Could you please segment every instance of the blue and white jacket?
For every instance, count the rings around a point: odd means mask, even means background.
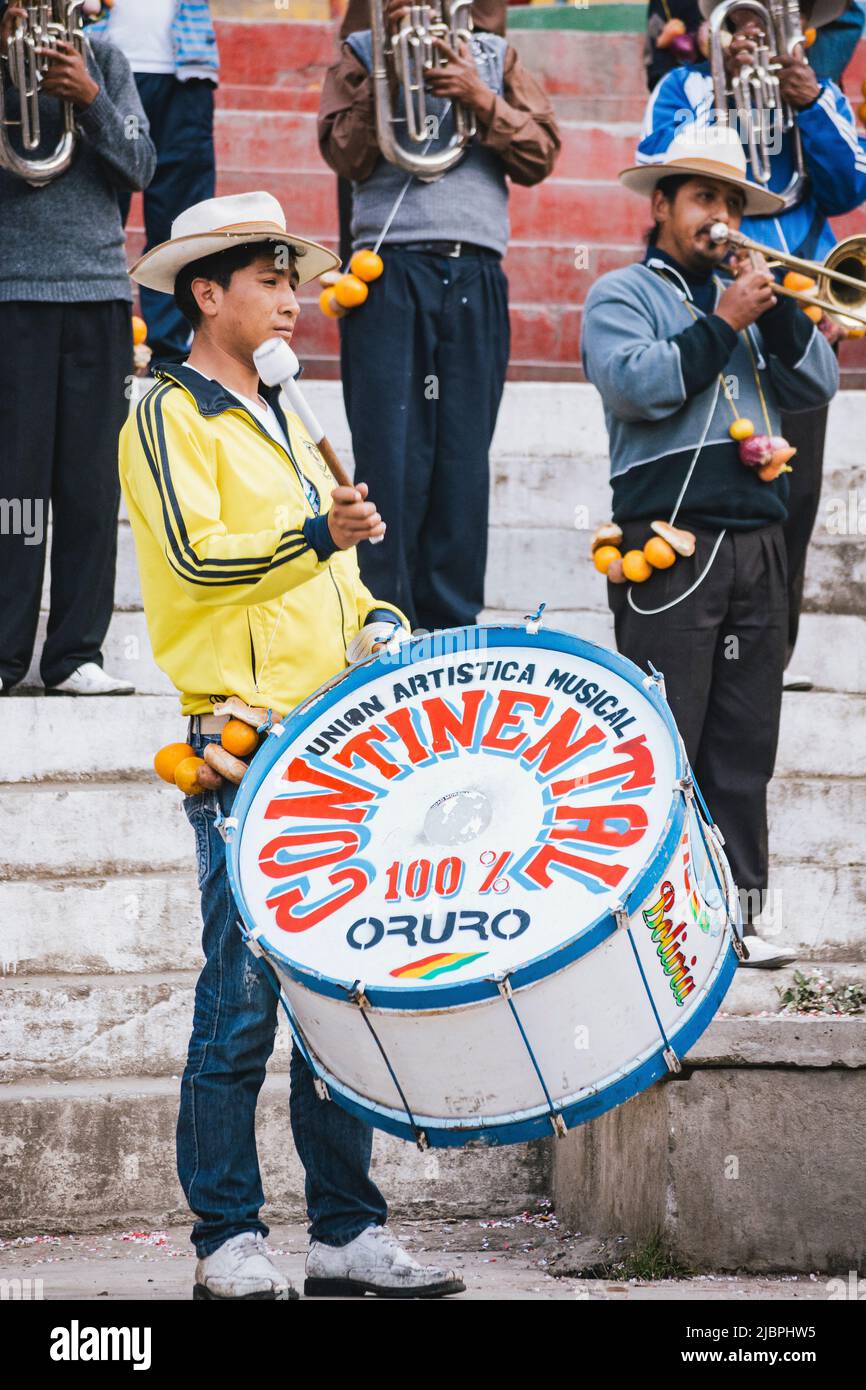
[[[820,84],[820,94],[811,106],[797,112],[796,117],[809,183],[801,203],[774,217],[751,217],[744,219],[742,231],[761,243],[813,259],[823,259],[836,243],[826,219],[855,210],[866,198],[866,147],[856,134],[853,115],[846,97],[835,83],[825,78]],[[645,164],[660,162],[675,135],[690,121],[700,127],[715,123],[715,102],[709,63],[679,67],[664,77],[654,90],[647,104],[636,161]],[[793,171],[792,134],[784,134],[780,151],[771,158],[770,190],[779,191],[786,187]]]
[[[172,28],[175,58],[175,74],[181,81],[190,76],[207,77],[217,84],[219,71],[219,58],[215,31],[209,7],[209,0],[178,0],[177,9]],[[109,38],[110,10],[100,15],[88,28],[88,34],[103,33]]]

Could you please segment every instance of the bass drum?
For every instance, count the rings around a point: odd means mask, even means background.
[[[373,1125],[426,1146],[520,1142],[575,1126],[619,1104],[673,1069],[709,1024],[734,976],[741,934],[738,897],[718,836],[702,811],[659,676],[646,676],[627,659],[564,633],[530,624],[458,629],[381,652],[323,687],[270,734],[241,785],[226,830],[230,879],[250,946],[273,966],[296,1040],[319,1080],[319,1091]]]

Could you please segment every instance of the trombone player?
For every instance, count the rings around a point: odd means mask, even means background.
[[[375,496],[388,528],[384,543],[359,556],[365,583],[408,615],[413,626],[431,631],[474,623],[484,601],[489,475],[488,453],[502,392],[509,353],[508,287],[501,263],[509,235],[507,179],[529,187],[551,173],[561,143],[550,103],[503,36],[505,4],[476,11],[471,41],[433,42],[442,64],[426,73],[425,105],[434,118],[432,139],[408,148],[403,90],[391,73],[392,121],[382,122],[384,95],[374,78],[377,48],[386,28],[392,36],[410,12],[405,0],[372,0],[371,27],[350,34],[325,78],[319,114],[319,143],[324,159],[337,174],[352,181],[352,249],[375,248],[387,225],[381,252],[385,270],[371,285],[367,300],[340,320],[342,385],[356,464]],[[451,147],[458,119],[476,128],[462,150]]]
[[[836,82],[819,78],[808,63],[802,36],[807,27],[821,28],[845,9],[844,0],[808,0],[798,15],[796,1],[766,0],[766,7],[751,0],[699,0],[711,27],[710,61],[678,68],[662,80],[648,101],[637,156],[638,163],[660,163],[677,133],[727,122],[738,130],[747,158],[750,178],[785,198],[785,207],[775,215],[746,216],[741,230],[763,246],[812,261],[823,261],[836,243],[827,219],[853,211],[866,199],[866,148],[857,135],[849,103]],[[797,448],[785,527],[789,598],[788,662],[796,642],[808,545],[818,508],[828,407],[782,412],[781,433]],[[763,43],[773,56],[769,72],[778,79],[778,104],[756,110],[755,127],[763,126],[764,138],[753,138],[744,108],[750,73],[760,66]],[[844,328],[826,316],[819,326],[832,345],[844,336]],[[811,678],[787,673],[785,689],[810,689]]]

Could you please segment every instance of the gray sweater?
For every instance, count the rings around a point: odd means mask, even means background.
[[[683,361],[679,339],[695,321],[683,301],[686,296],[673,279],[656,273],[643,263],[605,273],[592,287],[585,303],[581,349],[585,374],[601,393],[609,436],[611,478],[685,450],[693,450],[704,436],[705,446],[730,443],[729,427],[734,416],[721,389],[706,429],[720,369],[736,391],[737,414],[751,419],[761,434],[765,428],[750,355],[742,333],[698,391],[688,390],[688,364]],[[831,399],[838,387],[838,368],[831,347],[814,326],[796,360],[786,362],[762,336],[760,322],[748,331],[762,383],[773,433],[779,433],[779,411],[801,411],[822,405]]]
[[[127,269],[124,234],[118,203],[117,192],[141,190],[148,185],[156,168],[156,154],[129,64],[122,52],[106,40],[94,38],[89,43],[88,69],[101,88],[91,106],[76,115],[81,138],[69,170],[40,189],[0,168],[0,301],[67,302],[133,300]],[[44,140],[36,156],[46,157],[55,147],[61,131],[60,102],[45,96],[39,101]],[[17,93],[8,87],[8,116],[18,118]],[[13,131],[12,143],[21,152]]]

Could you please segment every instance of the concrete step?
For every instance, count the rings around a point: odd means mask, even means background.
[[[157,974],[198,970],[202,962],[200,902],[195,880],[192,831],[179,835],[186,853],[177,871],[160,873],[145,871],[137,875],[114,873],[108,876],[77,876],[60,879],[18,877],[0,883],[0,969],[3,975],[92,975]]]
[[[110,779],[156,781],[151,764],[156,751],[166,743],[183,741],[185,726],[173,697],[136,695],[83,700],[23,696],[13,699],[4,709],[8,752],[0,773],[0,783],[88,782]],[[860,735],[866,705],[859,695],[822,692],[790,693],[784,697],[780,743],[776,768],[777,776],[866,778],[866,741]]]
[[[10,976],[0,979],[0,1085],[32,1080],[73,1082],[84,1079],[180,1075],[185,1062],[193,1009],[197,971],[173,971],[123,976]],[[723,1005],[724,1017],[713,1023],[700,1047],[707,1057],[724,1044],[714,1042],[714,1030],[727,1028],[727,1019],[778,1014],[782,993],[794,983],[794,970],[811,968],[805,962],[776,971],[739,970]],[[866,962],[839,961],[831,965],[823,961],[821,967],[833,985],[866,987]],[[286,1073],[291,1051],[291,1036],[281,1009],[278,1032],[269,1070]]]
[[[693,1270],[845,1271],[862,1267],[866,1193],[862,1180],[866,1106],[866,1019],[784,1019],[736,1019],[708,1030],[680,1073],[567,1136],[554,1146],[554,1197],[558,1219],[576,1231],[620,1231],[639,1244],[657,1237]]]
[[[115,611],[102,649],[105,669],[114,675],[132,681],[138,693],[145,695],[157,694],[173,696],[175,710],[179,712],[179,703],[171,682],[155,664],[143,612],[138,609],[131,611]],[[39,658],[44,642],[48,614],[43,611],[40,617],[33,659],[22,688],[40,688],[42,683],[39,673]]]
[[[96,1230],[107,1225],[154,1229],[186,1219],[186,1208],[175,1172],[175,1132],[178,1104],[178,1078],[123,1078],[106,1084],[103,1080],[9,1085],[0,1091],[0,1185],[4,1192],[0,1234],[10,1236]],[[549,1191],[550,1152],[548,1140],[520,1146],[420,1153],[411,1145],[379,1133],[375,1134],[371,1172],[397,1214],[488,1217],[521,1212]],[[303,1174],[290,1138],[287,1077],[274,1073],[264,1084],[257,1107],[256,1137],[267,1204],[262,1215],[271,1221],[303,1215]]]

